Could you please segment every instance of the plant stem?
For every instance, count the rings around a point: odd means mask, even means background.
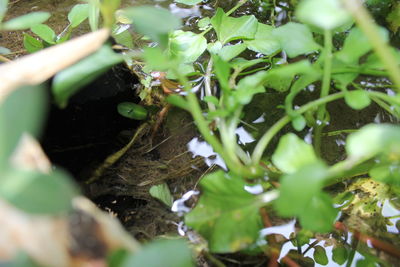
[[[211,57],[207,65],[206,73],[204,77],[205,86],[205,95],[207,96],[211,96],[213,95],[211,89],[211,78],[213,66],[213,60]],[[216,108],[214,104],[209,102],[207,103],[209,110],[214,111],[216,110]]]
[[[356,73],[365,75],[380,76],[387,76],[388,74],[388,72],[387,71],[371,69],[366,69],[358,67],[342,67],[338,68],[332,69],[331,73],[334,74],[341,74]]]
[[[227,16],[231,15],[232,13],[236,11],[236,10],[247,2],[249,1],[247,0],[240,0],[235,6],[226,13]]]
[[[332,34],[330,30],[325,30],[324,35],[324,70],[322,83],[322,87],[320,97],[323,98],[329,94],[331,78],[332,58]],[[322,105],[318,107],[317,116],[317,122],[314,135],[314,146],[317,156],[320,156],[321,140],[321,136],[322,130],[325,126],[326,105]]]
[[[0,56],[0,62],[11,62],[11,60],[1,55]]]
[[[190,107],[189,113],[190,112],[196,124],[198,129],[202,135],[205,140],[213,147],[214,151],[220,155],[223,159],[230,170],[234,173],[243,177],[249,178],[256,177],[262,174],[261,169],[254,166],[244,166],[237,157],[235,153],[229,153],[229,151],[226,151],[220,142],[210,129],[208,124],[204,117],[199,103],[195,94],[190,91],[191,87],[187,78],[183,75],[176,69],[174,69],[174,74],[178,77],[180,82],[185,89],[188,94],[187,94],[186,98]]]
[[[377,25],[373,23],[373,19],[364,6],[360,0],[342,0],[343,5],[351,12],[355,19],[357,24],[366,36],[377,54],[384,64],[388,72],[391,79],[397,87],[397,91],[400,92],[400,69],[396,61],[396,57],[392,54],[391,47],[383,39],[380,33],[379,33]]]
[[[257,165],[260,161],[262,157],[263,153],[271,140],[285,125],[291,121],[290,116],[286,115],[277,122],[261,137],[256,146],[253,152],[252,157],[252,161],[254,165]],[[343,92],[338,93],[329,95],[310,102],[304,105],[296,111],[299,115],[309,110],[332,101],[339,99],[345,96]]]

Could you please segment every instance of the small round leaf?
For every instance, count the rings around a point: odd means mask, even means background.
[[[146,119],[147,115],[147,110],[143,107],[137,104],[130,102],[123,102],[117,105],[119,106],[117,107],[119,114],[125,117],[132,119],[138,120],[142,120]]]
[[[314,252],[313,256],[316,263],[323,265],[327,265],[329,261],[327,257],[325,249],[321,246],[315,246],[314,248]]]

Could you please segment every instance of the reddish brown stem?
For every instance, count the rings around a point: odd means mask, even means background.
[[[268,253],[267,253],[270,258],[268,265],[268,267],[273,267],[278,266],[278,261],[280,253],[279,245],[274,234],[272,234],[267,236],[268,243],[271,245],[272,249],[270,249]],[[260,214],[262,218],[263,223],[265,227],[271,227],[273,226],[271,222],[267,212],[264,208],[260,208]],[[282,262],[286,263],[289,267],[300,267],[298,264],[287,256],[286,256],[282,258]]]
[[[283,262],[290,267],[300,267],[300,265],[298,265],[294,260],[293,261],[290,257],[286,256],[284,257],[283,257],[281,261]]]

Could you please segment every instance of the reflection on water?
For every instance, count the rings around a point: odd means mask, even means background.
[[[187,144],[188,148],[189,151],[193,153],[193,158],[197,156],[199,156],[203,157],[206,163],[209,167],[213,165],[215,165],[219,166],[225,170],[227,170],[227,168],[223,160],[222,159],[213,149],[208,143],[204,141],[200,141],[197,137],[195,137]]]

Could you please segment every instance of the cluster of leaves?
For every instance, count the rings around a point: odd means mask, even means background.
[[[145,47],[143,55],[148,70],[166,71],[169,77],[178,79],[187,90],[185,94],[169,96],[168,101],[190,112],[205,140],[211,144],[216,152],[220,154],[229,168],[228,172],[218,171],[204,177],[200,183],[202,194],[198,204],[185,218],[186,224],[194,228],[208,240],[211,251],[223,253],[236,251],[253,246],[259,237],[259,231],[263,228],[262,219],[258,211],[260,207],[272,205],[279,215],[286,217],[297,217],[302,228],[316,232],[327,232],[331,230],[340,208],[335,208],[333,198],[323,189],[354,174],[356,169],[369,174],[373,179],[398,187],[400,127],[392,125],[369,125],[350,135],[346,143],[347,159],[329,167],[319,155],[318,143],[322,129],[330,119],[324,104],[342,97],[350,108],[358,110],[364,109],[373,101],[394,116],[399,117],[400,99],[398,94],[389,95],[376,91],[368,91],[355,81],[359,75],[387,76],[385,61],[372,51],[373,43],[359,27],[353,25],[352,15],[336,0],[304,0],[296,7],[296,17],[299,22],[291,22],[277,28],[258,22],[254,16],[232,17],[219,8],[213,17],[200,20],[197,26],[204,31],[200,34],[178,30],[179,24],[165,11],[157,10],[156,14],[165,19],[170,16],[170,24],[164,22],[163,29],[153,29],[148,25],[158,25],[158,18],[144,15],[140,7],[124,11],[131,18],[136,30],[157,42],[159,46]],[[235,131],[239,125],[243,107],[251,102],[254,95],[265,92],[266,88],[288,93],[284,104],[287,115],[262,135],[251,155],[238,146]],[[201,109],[197,99],[190,90],[191,86],[185,76],[196,74],[193,63],[207,51],[210,58],[204,78],[206,84],[214,74],[221,89],[219,97],[208,92],[203,100],[209,108]],[[314,128],[314,148],[293,133],[282,136],[273,155],[263,155],[267,145],[283,126],[290,122],[295,130],[300,131],[307,126]],[[309,85],[322,81],[321,97],[297,109],[293,108],[293,99]],[[260,162],[270,161],[278,170],[280,188],[271,190],[271,183],[260,180],[270,172],[260,167]],[[346,31],[346,37],[340,50],[336,51],[332,44],[332,35]],[[238,57],[246,49],[261,53],[263,57],[250,60]],[[245,187],[260,183],[264,189],[255,194],[247,191]],[[388,32],[383,28],[379,28],[380,42],[386,45],[388,41]],[[217,126],[220,138],[210,133],[208,125],[214,121]],[[303,58],[292,63],[278,56],[280,51],[290,58]],[[215,31],[217,39],[209,41],[204,36],[211,30]],[[389,52],[399,62],[399,52],[392,47]],[[200,1],[177,1],[187,4],[193,4]],[[317,42],[318,36],[323,36],[324,44]],[[261,66],[253,72],[251,66]],[[150,12],[151,7],[141,7]],[[239,76],[244,73],[245,77],[239,80]],[[255,183],[249,183],[249,179],[254,179]]]

